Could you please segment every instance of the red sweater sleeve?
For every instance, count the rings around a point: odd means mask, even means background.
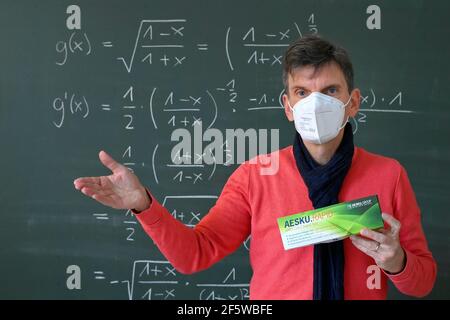
[[[401,168],[395,192],[393,205],[394,215],[401,223],[400,234],[400,242],[406,254],[406,264],[404,270],[397,274],[388,276],[400,292],[405,294],[418,297],[423,297],[430,293],[434,285],[437,270],[436,263],[431,253],[428,248],[427,242],[422,228],[421,219],[421,213],[405,169]]]
[[[176,219],[152,196],[152,203],[148,209],[136,215],[136,217],[146,232],[153,240],[166,259],[181,273],[190,274],[207,268],[238,248],[250,233],[250,208],[248,200],[248,165],[241,164],[229,178],[215,204],[204,218],[193,228],[188,227]]]

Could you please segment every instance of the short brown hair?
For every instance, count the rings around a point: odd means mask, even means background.
[[[354,86],[353,79],[354,78],[353,67],[348,54],[346,50],[339,46],[335,45],[318,35],[307,35],[297,40],[289,46],[285,53],[283,60],[283,81],[285,88],[287,94],[288,92],[288,75],[291,74],[294,69],[304,66],[312,66],[316,69],[328,63],[333,62],[337,63],[344,75],[349,92],[353,90]]]

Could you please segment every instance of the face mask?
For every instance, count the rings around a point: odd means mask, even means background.
[[[295,126],[297,131],[303,139],[316,144],[322,144],[328,142],[336,137],[341,129],[344,128],[349,119],[349,116],[343,125],[342,123],[345,113],[345,108],[351,100],[351,96],[345,104],[338,99],[318,92],[313,92],[307,97],[298,101],[292,109],[288,100],[288,103],[293,113]]]

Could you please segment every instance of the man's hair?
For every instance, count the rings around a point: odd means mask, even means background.
[[[334,62],[339,66],[345,78],[349,92],[353,91],[354,85],[353,80],[354,76],[352,64],[346,50],[339,46],[335,45],[319,36],[320,35],[307,35],[297,40],[288,47],[283,59],[283,81],[285,88],[287,94],[288,92],[288,75],[292,73],[295,69],[305,66],[313,66],[317,70],[324,65]]]

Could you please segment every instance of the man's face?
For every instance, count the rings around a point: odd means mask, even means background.
[[[289,107],[288,100],[292,108],[300,100],[305,98],[313,92],[320,92],[341,100],[344,104],[352,97],[345,110],[344,122],[348,117],[353,117],[358,113],[360,102],[360,93],[359,89],[355,89],[349,94],[348,87],[343,73],[340,68],[335,62],[331,62],[316,69],[312,66],[306,66],[295,69],[288,75],[287,88],[287,93],[283,95],[283,102],[286,115],[289,121],[293,121],[293,113]]]

